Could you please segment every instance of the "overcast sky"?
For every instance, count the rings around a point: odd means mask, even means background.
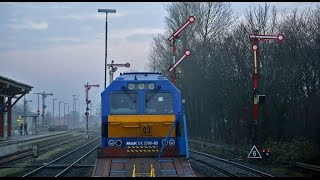
[[[0,75],[35,87],[25,98],[32,100],[32,110],[37,111],[37,95],[33,94],[39,92],[54,93],[53,98],[69,103],[69,109],[72,110],[72,97],[74,93],[81,102],[81,110],[85,101],[85,93],[84,84],[100,84],[100,88],[92,88],[89,92],[89,97],[93,103],[99,105],[100,94],[104,88],[105,29],[105,14],[96,12],[99,8],[110,9],[116,9],[116,13],[108,14],[108,64],[113,60],[117,63],[124,63],[129,62],[131,65],[129,69],[123,68],[118,68],[115,77],[121,72],[132,71],[146,71],[147,55],[152,41],[152,37],[165,30],[165,18],[168,14],[164,8],[164,3],[150,2],[134,2],[130,3],[102,2],[91,3],[87,2],[71,2],[67,3],[55,2],[0,2]],[[292,10],[296,8],[303,9],[320,3],[300,2],[271,2],[279,9]],[[232,2],[232,7],[235,15],[241,15],[247,7],[265,3],[240,2]],[[52,96],[46,98],[47,110],[52,111]],[[55,100],[55,114],[58,114],[58,104]],[[107,73],[107,86],[109,83],[109,77]]]

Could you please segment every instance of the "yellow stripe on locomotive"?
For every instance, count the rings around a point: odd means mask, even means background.
[[[108,137],[113,138],[120,137],[118,138],[133,137],[166,137],[175,119],[175,115],[108,115]],[[175,131],[172,131],[169,137],[175,137]]]

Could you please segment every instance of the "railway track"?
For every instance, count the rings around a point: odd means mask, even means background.
[[[101,145],[101,143],[97,145],[85,154],[76,160],[67,167],[60,172],[60,173],[55,176],[56,177],[60,177],[68,173],[71,169],[76,167],[75,165],[85,158],[94,151]],[[92,164],[90,167],[94,167]],[[83,165],[82,167],[84,167]]]
[[[98,137],[87,143],[63,155],[31,171],[22,176],[23,177],[39,176],[44,177],[58,177],[66,175],[73,167],[77,167],[75,165],[79,162],[85,158],[90,154],[94,152],[94,150],[101,144],[98,140],[102,137]],[[50,168],[50,171],[48,171],[48,168]],[[63,164],[65,165],[60,165]]]
[[[34,154],[34,152],[32,152],[32,149],[30,149],[16,153],[5,156],[0,159],[0,165],[3,165],[14,161],[19,160],[23,158],[29,157],[32,158]],[[62,141],[55,144],[51,144],[45,145],[39,147],[38,153],[46,152],[53,149],[69,143],[82,138],[83,137],[76,137],[71,139]]]
[[[200,152],[192,150],[189,150],[190,154],[190,159],[205,165],[216,170],[217,171],[221,173],[225,176],[234,177],[273,177],[273,175],[268,174],[252,168],[243,165],[238,163],[227,160],[214,156]]]
[[[4,167],[4,164],[6,167],[10,167],[9,163],[23,159],[25,161],[26,159],[24,158],[33,158],[34,153],[32,148],[30,148],[28,149],[4,156],[0,158],[0,167]],[[51,151],[54,149],[66,144],[68,144],[75,141],[84,138],[81,136],[76,136],[78,137],[73,137],[73,138],[61,141],[59,139],[55,139],[55,140],[43,143],[43,145],[39,146],[38,149],[38,155],[41,153]],[[92,135],[91,133],[90,137]]]

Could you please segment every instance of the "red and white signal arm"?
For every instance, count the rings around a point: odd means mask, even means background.
[[[186,28],[187,26],[195,21],[195,17],[193,16],[189,16],[186,22],[176,31],[167,39],[171,42],[173,39],[173,38],[178,36],[180,32]]]
[[[261,41],[265,40],[265,39],[269,40],[270,39],[274,39],[278,41],[279,42],[280,42],[284,40],[284,35],[280,34],[276,35],[260,35],[250,34],[249,37],[250,39],[255,38],[260,40]]]
[[[167,70],[170,72],[181,62],[184,58],[191,55],[191,51],[190,50],[186,50],[184,53],[184,54],[174,65],[170,66],[171,67]]]

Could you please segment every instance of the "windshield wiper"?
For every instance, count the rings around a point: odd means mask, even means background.
[[[131,94],[126,91],[124,91],[126,95],[127,94],[128,95],[130,100],[134,103],[136,103],[136,99],[134,98],[134,94],[132,97]]]
[[[146,100],[147,104],[157,93],[158,95],[159,90],[155,90],[157,91],[153,92],[153,94],[148,98]]]

